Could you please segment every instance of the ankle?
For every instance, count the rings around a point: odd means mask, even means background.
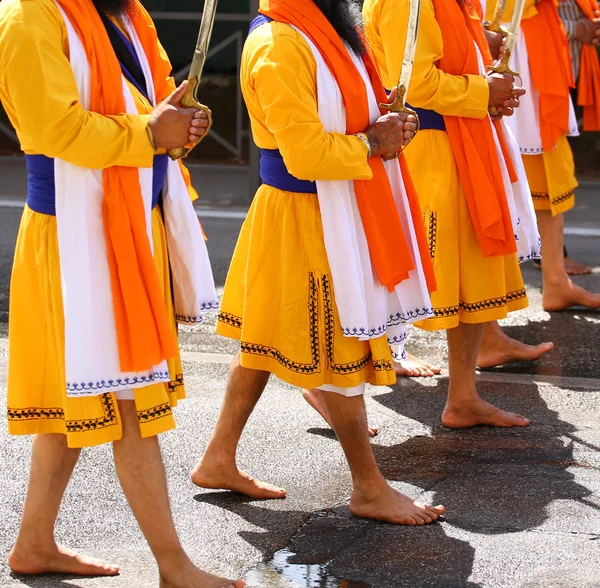
[[[213,467],[219,467],[219,468],[235,465],[236,461],[236,451],[231,452],[222,448],[217,445],[213,446],[210,443],[200,461],[198,467],[206,466]]]
[[[383,491],[387,491],[389,489],[389,485],[381,473],[379,472],[375,475],[358,480],[354,479],[352,498],[360,500],[360,501],[369,502],[376,499]]]
[[[30,532],[26,532],[20,531],[10,554],[26,552],[27,553],[47,553],[57,551],[57,545],[54,536],[53,531],[49,531],[43,532],[39,530],[37,530]]]
[[[154,554],[159,570],[160,577],[163,581],[167,581],[180,573],[188,567],[194,565],[190,558],[185,552],[181,546],[180,546],[171,550],[167,550]]]

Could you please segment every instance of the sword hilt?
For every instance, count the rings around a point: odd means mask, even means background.
[[[497,73],[502,74],[508,74],[519,80],[519,83],[522,84],[522,78],[518,72],[514,71],[510,68],[510,60],[512,53],[509,48],[505,49],[502,57],[497,65],[491,65],[486,68],[489,72]],[[489,113],[493,116],[499,116],[500,114],[495,106],[491,106],[489,109]]]
[[[509,32],[507,28],[502,26],[500,23],[489,21],[483,21],[483,27],[487,30],[492,32],[504,34],[502,35],[507,36]]]
[[[417,130],[415,131],[415,135],[420,131],[420,121],[417,112],[407,107],[405,102],[406,88],[404,85],[400,85],[397,89],[396,97],[392,103],[383,103],[379,104],[380,108],[394,113],[405,113],[414,115],[417,123]],[[414,136],[403,146],[397,153],[383,156],[383,160],[389,160],[397,158],[406,148]]]
[[[170,158],[174,160],[186,158],[189,154],[207,135],[213,124],[212,114],[209,108],[205,105],[199,103],[196,97],[198,85],[198,80],[195,76],[188,80],[188,86],[185,93],[180,101],[180,106],[183,108],[191,108],[205,112],[208,117],[208,125],[205,132],[196,143],[186,146],[178,148],[174,148],[166,151]]]

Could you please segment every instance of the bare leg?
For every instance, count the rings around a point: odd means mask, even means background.
[[[500,410],[482,399],[476,390],[475,377],[476,361],[482,341],[485,324],[473,324],[460,323],[458,327],[447,331],[449,354],[449,363],[450,379],[447,403],[442,418],[442,423],[446,426],[452,428],[461,428],[479,425],[486,425],[502,427],[528,426],[531,422],[522,416]]]
[[[64,493],[80,454],[80,450],[68,448],[65,435],[56,434],[41,434],[34,437],[32,453],[31,469],[27,494],[17,539],[8,559],[9,565],[13,572],[26,575],[33,574],[62,573],[80,575],[103,576],[118,574],[119,570],[117,566],[92,558],[80,556],[55,543],[54,534],[54,527]]]
[[[256,499],[277,499],[284,498],[286,494],[285,490],[256,480],[246,473],[239,470],[236,464],[236,453],[238,444],[247,421],[261,396],[268,381],[269,373],[245,368],[240,365],[240,354],[238,354],[231,367],[227,384],[225,398],[218,419],[217,424],[205,453],[191,474],[193,483],[203,488],[231,490]]]
[[[441,368],[427,362],[407,353],[407,359],[395,363],[395,370],[397,375],[403,377],[431,377],[441,373]]]
[[[368,436],[365,432],[367,427],[366,411],[363,396],[357,396],[348,398],[333,392],[324,392],[323,397],[328,411],[331,416],[332,424],[346,456],[352,475],[354,489],[350,503],[350,511],[357,517],[376,519],[395,524],[412,525],[423,525],[436,520],[445,510],[443,506],[434,507],[418,504],[408,497],[396,491],[387,483],[376,464]]]
[[[534,361],[554,348],[554,344],[550,342],[542,343],[535,346],[526,344],[511,338],[505,334],[497,322],[494,321],[486,324],[481,348],[477,360],[477,366],[481,368],[488,368],[502,365],[507,363],[529,361]]]
[[[589,308],[600,308],[600,294],[591,293],[571,281],[566,272],[563,247],[564,243],[564,215],[562,214],[552,217],[550,211],[537,211],[538,225],[542,241],[542,251],[543,263],[542,267],[543,283],[543,306],[545,311],[559,311],[574,306],[583,306]]]
[[[331,420],[323,397],[325,393],[318,389],[313,389],[309,390],[303,389],[302,394],[304,398],[311,407],[317,411],[331,428]],[[369,425],[368,430],[369,437],[373,438],[377,435],[379,431],[378,427],[373,427]]]
[[[184,551],[177,536],[171,514],[164,468],[157,437],[142,438],[134,401],[118,401],[123,424],[123,438],[113,444],[115,463],[120,482],[131,508],[159,566],[161,588],[222,588],[229,587],[242,588],[246,583],[241,580],[235,582],[203,572],[194,565]]]

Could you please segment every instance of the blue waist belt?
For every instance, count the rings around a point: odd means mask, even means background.
[[[406,106],[414,110],[417,114],[419,118],[421,130],[437,130],[446,131],[445,123],[443,116],[434,111],[410,106],[407,102]],[[390,91],[386,89],[386,93],[390,94]]]
[[[32,210],[39,213],[54,216],[56,215],[55,196],[54,159],[41,155],[25,155],[28,174],[27,185],[28,190],[27,201],[27,206]],[[167,171],[168,161],[168,155],[156,155],[154,159],[153,168],[152,209],[158,204]]]
[[[281,190],[296,193],[304,193],[317,194],[316,183],[310,181],[298,179],[290,174],[286,167],[281,154],[278,150],[274,150],[260,149],[260,176],[263,183]]]
[[[432,110],[411,107],[407,103],[407,107],[412,108],[417,114],[419,118],[421,130],[436,130],[445,131],[446,129],[443,116]]]

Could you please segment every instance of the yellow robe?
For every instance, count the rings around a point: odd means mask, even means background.
[[[386,336],[367,342],[344,336],[339,324],[330,271],[326,253],[317,195],[285,192],[264,184],[257,192],[239,238],[225,286],[217,328],[218,333],[241,341],[242,366],[270,372],[291,384],[307,388],[328,384],[345,388],[354,387],[366,381],[376,384],[390,384],[396,380]],[[318,116],[315,61],[312,52],[300,34],[285,24],[272,23],[261,26],[251,34],[246,42],[242,60],[241,84],[251,121],[254,139],[259,148],[279,149],[290,173],[301,180],[338,180],[371,179],[366,145],[357,137],[325,132]]]
[[[83,167],[101,169],[112,166],[152,167],[154,153],[145,129],[152,107],[136,89],[130,84],[140,115],[101,116],[83,109],[68,58],[69,50],[65,24],[53,0],[2,0],[0,6],[0,98],[16,130],[24,152],[61,158]],[[9,328],[8,425],[10,434],[65,433],[70,447],[90,446],[119,439],[123,436],[118,404],[113,393],[83,398],[67,398],[64,359],[64,325],[56,217],[37,213],[25,207],[17,243],[11,285]],[[142,436],[151,436],[175,427],[171,409],[184,395],[181,361],[178,356],[169,362],[171,383],[151,385],[134,391]],[[156,206],[152,215],[155,263],[164,288],[165,303],[173,316],[166,240],[160,210]]]
[[[559,141],[553,151],[535,155],[522,155],[534,203],[536,210],[550,210],[553,216],[563,213],[574,207],[575,203],[574,191],[578,184],[575,174],[575,165],[572,151],[568,139],[565,135]],[[537,0],[526,0],[525,9],[523,19],[531,18],[537,14],[535,6]],[[508,23],[512,17],[515,0],[507,0],[506,10],[503,20]],[[492,19],[494,10],[494,2],[488,2],[486,19]]]
[[[406,151],[406,157],[422,208],[439,289],[431,295],[436,316],[417,325],[427,330],[448,329],[458,326],[459,322],[480,323],[504,318],[508,312],[526,307],[527,299],[516,254],[498,257],[483,257],[470,216],[447,134],[444,130],[420,130]],[[413,71],[408,93],[408,101],[412,106],[432,110],[443,115],[481,119],[487,116],[489,93],[487,82],[479,75],[456,76],[447,73],[436,67],[444,51],[441,32],[436,20],[432,0],[422,0],[420,28]],[[374,52],[386,87],[391,88],[396,85],[402,62],[409,14],[409,0],[366,0],[364,5],[365,31]]]

